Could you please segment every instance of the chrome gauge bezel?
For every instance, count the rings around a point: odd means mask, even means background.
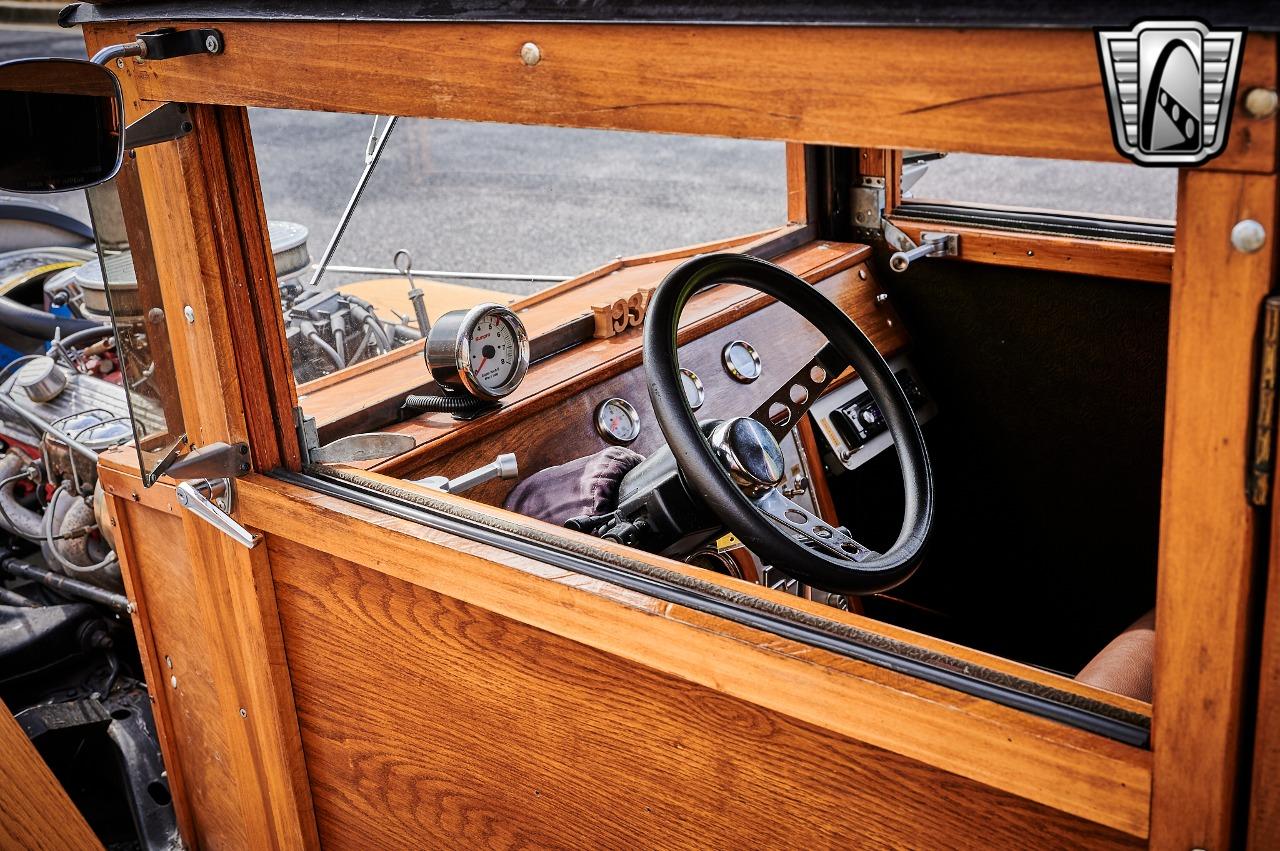
[[[530,359],[530,346],[527,330],[518,316],[508,308],[495,303],[483,303],[466,310],[451,311],[438,319],[430,330],[424,352],[424,357],[433,377],[443,390],[462,391],[474,397],[488,401],[496,401],[508,395],[517,388],[527,373]],[[516,362],[508,379],[495,388],[486,388],[478,379],[471,367],[470,358],[471,339],[477,324],[483,319],[495,315],[512,329],[517,349]]]
[[[738,382],[748,384],[757,380],[762,373],[762,361],[757,351],[748,342],[738,339],[726,344],[722,350],[722,363],[727,373]],[[752,376],[747,376],[740,371],[730,356],[730,351],[736,346],[740,346],[746,351],[756,366],[756,373]]]
[[[615,445],[627,445],[633,442],[639,437],[641,430],[640,418],[638,412],[630,402],[620,397],[611,397],[598,404],[594,413],[594,425],[599,436],[608,443]],[[624,413],[631,425],[632,437],[624,439],[613,435],[606,423],[604,416],[605,410],[611,405],[617,405]]]
[[[690,400],[686,392],[686,400],[690,406],[690,409],[695,411],[699,409],[705,401],[705,389],[703,383],[698,375],[690,369],[684,368],[679,368],[682,375],[691,379],[696,393],[696,399]],[[681,384],[683,393],[685,385],[682,380]]]

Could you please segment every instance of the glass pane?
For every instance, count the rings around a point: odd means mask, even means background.
[[[1067,213],[1077,213],[1170,221],[1175,218],[1177,169],[1144,168],[1133,164],[1083,162],[953,153],[936,160],[909,150],[904,157],[904,197],[911,200],[1036,209]]]
[[[652,252],[755,232],[786,224],[785,147],[777,143],[413,119],[398,119],[322,278],[313,285],[315,270],[366,167],[374,120],[367,116],[256,109],[251,114],[256,156],[281,279],[281,293],[297,382],[310,382],[420,338],[410,281],[396,268],[396,252],[407,250],[430,323],[446,312],[488,301],[506,305],[621,257]],[[309,152],[304,162],[296,156],[300,147]]]
[[[87,193],[97,241],[99,262],[84,265],[75,276],[71,296],[80,314],[87,318],[113,322],[119,360],[132,421],[134,435],[145,486],[153,484],[174,459],[187,440],[179,400],[167,328],[169,318],[164,309],[150,243],[134,161],[127,158],[117,178]]]

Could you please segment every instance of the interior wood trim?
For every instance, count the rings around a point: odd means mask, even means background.
[[[890,217],[890,221],[918,243],[923,231],[942,231],[959,236],[958,259],[996,265],[1036,269],[1048,269],[1093,276],[1168,284],[1172,276],[1174,247],[1060,236],[961,226],[948,223],[930,223]]]
[[[1002,30],[802,26],[739,27],[675,25],[313,22],[217,22],[226,39],[223,54],[137,63],[138,93],[146,100],[320,110],[764,139],[869,148],[907,148],[1121,162],[1112,140],[1093,33],[1085,30],[1022,29],[1015,40]],[[1267,173],[1276,167],[1276,121],[1250,118],[1241,111],[1233,117],[1231,138],[1214,168]],[[1244,46],[1239,91],[1276,85],[1276,40],[1272,34],[1251,33]],[[132,42],[138,27],[112,22],[85,26],[99,42]],[[533,67],[519,61],[520,45],[538,43],[543,59]],[[904,74],[902,56],[929,56]]]
[[[1240,843],[1232,828],[1246,788],[1241,786],[1244,700],[1255,672],[1250,669],[1253,595],[1259,536],[1266,533],[1244,490],[1244,477],[1253,437],[1251,412],[1255,365],[1255,345],[1262,302],[1275,283],[1274,245],[1250,254],[1233,249],[1229,232],[1238,221],[1251,217],[1276,233],[1277,177],[1183,169],[1179,176],[1177,245],[1195,247],[1175,254],[1172,282],[1155,636],[1153,744],[1155,775],[1152,797],[1152,842],[1157,848],[1228,848]]]
[[[1150,752],[773,636],[543,564],[257,475],[241,479],[239,513],[253,526],[440,593],[683,678],[706,685],[800,719],[1137,836],[1146,837],[1148,823]],[[513,515],[456,498],[471,508]],[[780,595],[789,605],[805,601]]]

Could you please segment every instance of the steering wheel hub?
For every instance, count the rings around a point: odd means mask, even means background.
[[[709,441],[715,453],[736,484],[751,494],[757,494],[781,484],[785,476],[785,460],[779,443],[764,425],[750,417],[737,417],[722,422],[713,429]]]

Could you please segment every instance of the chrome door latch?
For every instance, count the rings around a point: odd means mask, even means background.
[[[261,536],[252,533],[232,518],[228,512],[232,510],[233,486],[234,479],[229,478],[207,480],[188,480],[177,483],[176,492],[180,505],[247,548],[253,548],[261,541]]]
[[[889,259],[890,268],[895,272],[901,273],[906,271],[913,261],[926,257],[935,257],[958,256],[959,236],[953,233],[935,232],[920,232],[920,245],[896,251]]]

